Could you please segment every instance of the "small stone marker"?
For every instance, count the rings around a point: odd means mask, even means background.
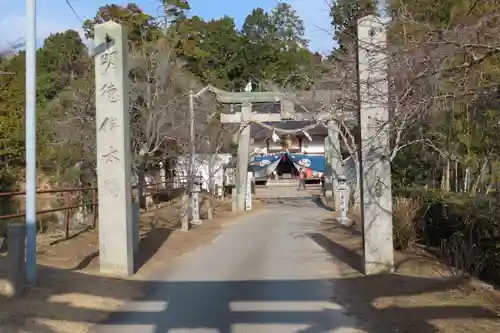
[[[347,184],[347,181],[344,175],[338,175],[337,180],[336,192],[336,196],[338,199],[338,211],[339,213],[338,222],[343,225],[348,226],[352,225],[352,221],[348,217],[347,212],[348,214],[348,208],[349,188]]]
[[[213,220],[213,215],[214,207],[213,200],[209,197],[208,199],[207,197],[208,203],[207,216],[207,220]]]
[[[236,212],[238,211],[237,202],[236,188],[237,187],[233,186],[231,188],[231,210],[232,212]]]
[[[247,172],[246,194],[245,199],[245,210],[247,211],[251,211],[252,209],[252,183],[253,173],[251,172]]]
[[[166,188],[166,171],[163,162],[160,162],[160,172],[159,170],[160,178],[160,188]]]
[[[202,223],[201,219],[200,218],[200,202],[199,197],[198,186],[195,184],[193,187],[193,191],[191,201],[191,206],[192,218],[191,223],[195,225],[201,225]]]
[[[131,185],[131,157],[129,109],[129,91],[127,57],[127,36],[119,24],[110,21],[94,26],[95,42],[99,51],[95,56],[96,108],[97,142],[97,173],[98,183],[100,271],[108,274],[122,276],[131,276],[134,272],[133,252],[134,248],[133,223]]]

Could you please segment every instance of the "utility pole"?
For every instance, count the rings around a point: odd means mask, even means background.
[[[167,36],[168,32],[168,12],[168,1],[166,0],[162,0],[163,4],[164,18],[165,22],[164,29],[164,35]]]
[[[191,89],[189,92],[189,106],[190,140],[190,151],[189,171],[188,188],[191,194],[192,219],[191,224],[201,224],[200,216],[199,203],[200,203],[199,196],[199,191],[195,189],[196,169],[196,154],[195,121],[194,100],[195,96],[197,98],[210,88],[209,87],[205,87],[195,94]]]
[[[191,194],[192,221],[190,223],[200,225],[201,223],[200,217],[199,202],[199,194],[195,184],[196,176],[195,157],[196,153],[195,130],[195,126],[194,99],[195,95],[191,89],[189,92],[189,106],[190,128],[190,140],[191,150],[189,166],[189,176],[188,187]],[[196,96],[200,95],[198,93]]]
[[[193,177],[194,172],[195,156],[196,151],[195,150],[195,136],[194,127],[195,123],[194,110],[194,94],[192,90],[190,90],[189,93],[189,108],[190,130],[190,148],[191,152],[190,159],[190,163],[189,172],[191,177]],[[191,187],[193,187],[193,184],[191,184]],[[192,188],[189,189],[192,191]]]
[[[207,86],[195,94],[191,89],[189,92],[189,101],[190,135],[190,146],[191,150],[190,163],[191,163],[190,170],[194,168],[195,160],[196,149],[195,136],[195,123],[194,100],[195,96],[196,98],[200,96],[206,91],[210,88]]]
[[[36,0],[26,0],[26,34],[25,38],[26,42],[26,53],[25,64],[26,70],[25,93],[25,111],[25,143],[26,165],[26,219],[27,237],[26,244],[27,249],[26,254],[26,277],[29,283],[34,284],[37,282],[36,259],[36,189],[37,185],[36,170]]]

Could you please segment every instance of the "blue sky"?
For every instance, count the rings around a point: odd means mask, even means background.
[[[329,31],[328,0],[289,0],[288,2],[295,8],[305,23],[307,37],[310,41],[312,50],[326,53],[333,45]],[[261,7],[268,11],[277,4],[278,0],[246,0],[242,1],[220,0],[188,0],[192,8],[190,15],[198,15],[206,19],[217,18],[226,15],[236,18],[237,25],[241,25],[245,17],[253,8]],[[37,0],[37,26],[38,36],[41,40],[53,32],[63,31],[70,28],[79,29],[81,24],[64,0]],[[0,15],[0,45],[3,46],[24,37],[24,22],[25,0],[0,0],[0,6],[3,10]],[[80,18],[84,19],[93,17],[99,7],[110,3],[125,4],[134,1],[108,0],[69,0]],[[148,13],[153,16],[160,16],[159,0],[141,0],[135,2]]]

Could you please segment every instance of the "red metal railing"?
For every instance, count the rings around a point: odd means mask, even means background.
[[[37,210],[36,215],[48,214],[61,211],[65,211],[65,238],[69,240],[70,234],[70,226],[71,210],[84,207],[90,207],[92,211],[92,228],[95,228],[97,221],[97,188],[92,187],[90,188],[71,188],[61,189],[41,190],[37,191],[37,195],[50,194],[66,194],[63,198],[65,205],[55,208],[41,210]],[[72,198],[66,196],[76,193],[80,193],[84,197],[87,192],[91,192],[92,197],[91,202],[86,202],[79,204],[71,204],[69,203]],[[18,196],[22,196],[26,195],[26,192],[4,192],[0,194],[0,198],[12,198]],[[4,220],[25,217],[26,212],[19,212],[21,213],[16,213],[0,216],[0,220]]]
[[[37,195],[50,194],[67,194],[63,198],[65,205],[55,208],[41,210],[37,210],[36,215],[48,214],[61,211],[65,211],[65,239],[70,239],[70,222],[72,210],[85,207],[90,207],[92,212],[92,219],[91,228],[95,228],[98,220],[98,204],[97,187],[90,187],[88,188],[73,188],[59,189],[41,190],[37,191]],[[165,191],[174,190],[166,188],[166,185],[170,182],[158,182],[160,183],[149,184],[144,186],[143,196],[153,196],[161,191]],[[68,197],[69,194],[80,193],[84,199],[87,192],[91,192],[91,201],[78,204],[70,204],[70,201],[77,199],[79,197]],[[22,196],[26,195],[26,192],[19,191],[17,192],[0,192],[0,199],[5,198],[12,198],[18,196]],[[0,222],[3,220],[25,217],[26,212],[22,212],[5,215],[0,215]],[[147,191],[148,188],[154,188],[154,192]],[[157,209],[159,203],[155,202]],[[164,183],[165,187],[161,187]]]

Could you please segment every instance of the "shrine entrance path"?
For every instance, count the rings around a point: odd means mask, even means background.
[[[294,179],[288,180],[270,180],[267,185],[262,186],[258,185],[256,187],[255,197],[267,203],[292,203],[296,200],[301,200],[305,202],[313,202],[314,200],[320,193],[321,186],[318,184],[306,184],[306,190],[302,190],[298,191],[298,181]],[[311,208],[316,206],[308,204]]]
[[[363,332],[354,318],[348,315],[340,305],[331,301],[335,296],[335,279],[338,273],[337,267],[329,254],[312,239],[311,234],[316,232],[327,212],[316,205],[310,191],[300,191],[294,186],[289,188],[267,190],[269,195],[281,192],[282,198],[270,197],[262,210],[242,215],[236,223],[216,238],[212,243],[187,254],[176,264],[155,275],[148,297],[142,301],[130,303],[107,323],[97,328],[98,333],[146,333],[174,332],[205,333],[219,332],[224,333],[354,333]]]

